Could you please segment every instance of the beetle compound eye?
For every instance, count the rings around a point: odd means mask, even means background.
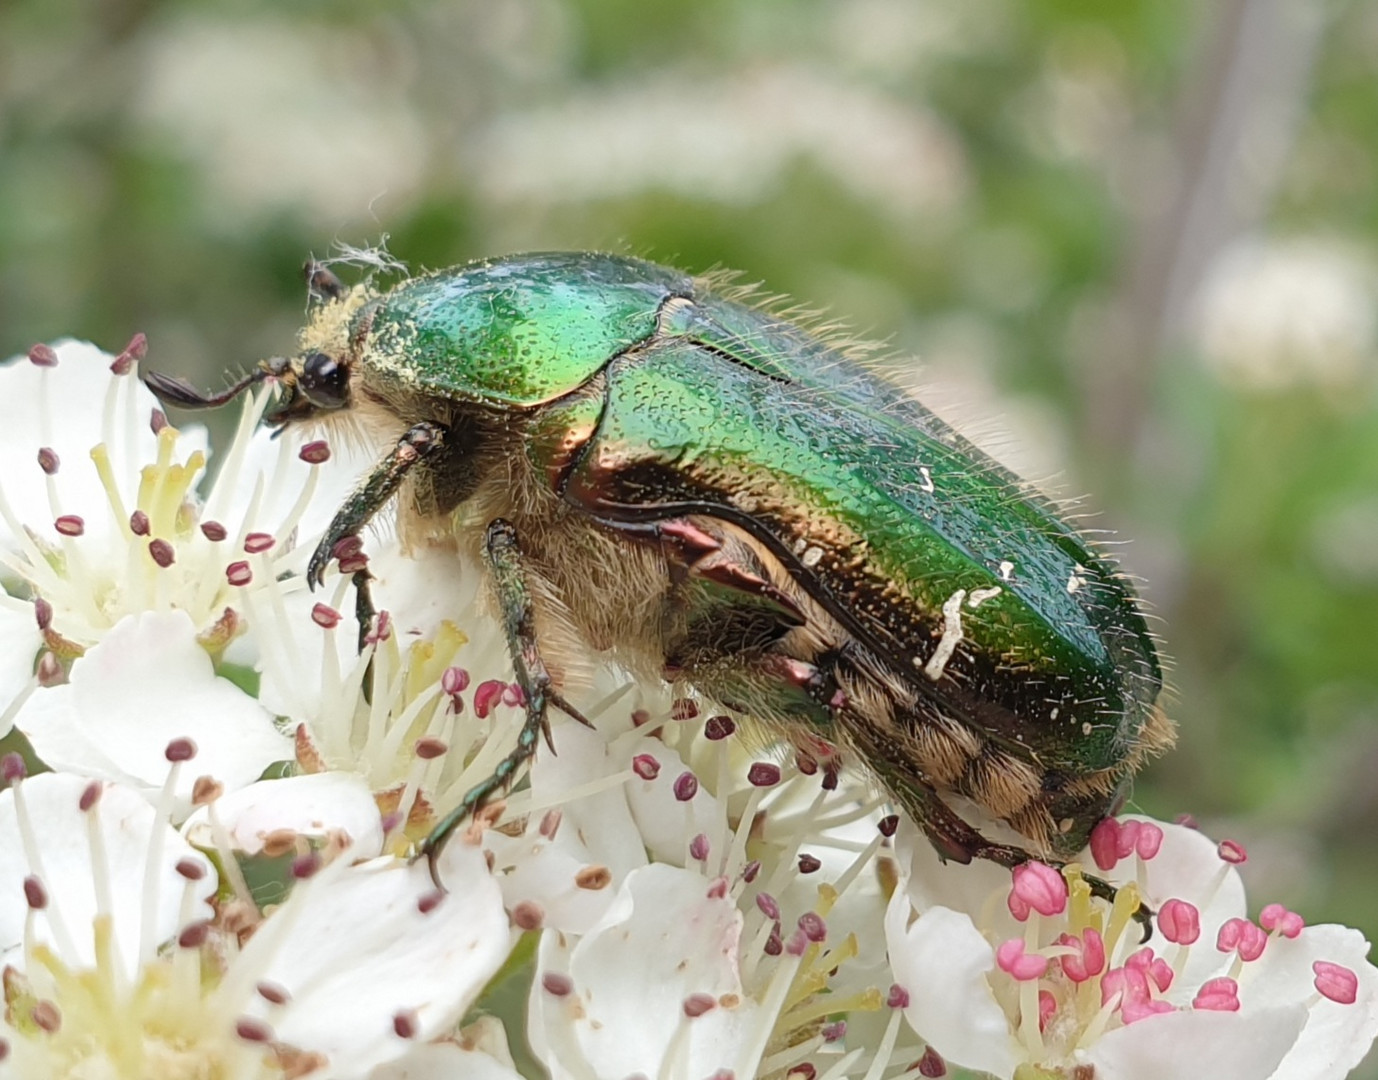
[[[304,361],[297,381],[300,390],[313,404],[320,408],[333,409],[345,407],[348,387],[348,370],[331,356],[320,352],[309,355]]]

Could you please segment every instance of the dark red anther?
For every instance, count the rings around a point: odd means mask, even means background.
[[[899,816],[892,814],[882,818],[878,825],[878,829],[882,836],[889,838],[894,836],[897,830],[899,822]]]
[[[299,458],[306,463],[314,465],[322,464],[329,460],[331,453],[329,445],[325,440],[316,440],[304,444],[299,451]]]
[[[187,881],[199,881],[205,878],[207,872],[205,864],[200,860],[189,857],[184,857],[175,864],[175,871]]]
[[[243,545],[244,551],[251,554],[256,554],[268,551],[275,545],[276,541],[272,534],[261,532],[251,532],[245,538]]]
[[[781,771],[778,765],[768,762],[754,762],[748,769],[747,778],[749,783],[757,787],[770,787],[779,783],[781,779]]]
[[[27,775],[27,766],[22,756],[16,752],[9,752],[0,757],[0,776],[7,784],[12,785],[25,779]]]
[[[326,604],[318,602],[314,605],[311,613],[313,622],[325,629],[334,629],[342,619],[341,613]]]
[[[807,912],[798,919],[798,927],[812,943],[821,943],[826,939],[827,933],[826,924],[823,918],[815,912]]]
[[[928,1046],[918,1063],[917,1070],[920,1076],[933,1079],[945,1077],[948,1073],[944,1059],[932,1046]]]
[[[188,949],[198,948],[205,944],[209,936],[210,928],[209,924],[203,921],[199,921],[191,924],[181,930],[178,935],[177,940],[179,947]]]
[[[907,990],[898,984],[892,984],[888,993],[886,1003],[889,1008],[903,1009],[908,1007],[910,1003],[910,996]]]
[[[416,1038],[419,1032],[419,1020],[415,1012],[411,1010],[401,1010],[393,1015],[393,1032],[400,1038],[408,1040]]]
[[[290,994],[283,986],[265,981],[256,983],[255,990],[262,999],[273,1005],[284,1005],[291,999]]]
[[[706,738],[712,741],[719,741],[732,735],[736,728],[735,721],[728,715],[718,714],[708,718],[705,724],[704,733]]]
[[[170,740],[165,749],[165,759],[171,763],[179,763],[193,759],[197,753],[196,743],[190,737],[179,737]]]
[[[135,363],[143,359],[147,353],[147,339],[145,333],[139,332],[134,334],[124,349],[115,357],[110,365],[111,372],[118,376],[127,375]]]
[[[219,522],[212,520],[207,520],[200,525],[201,532],[207,539],[213,542],[223,541],[228,535],[226,528]]]
[[[71,537],[78,537],[84,534],[84,519],[78,515],[62,515],[55,520],[54,527],[59,534]]]
[[[166,539],[158,538],[151,541],[147,547],[151,558],[158,566],[165,569],[173,565],[175,558],[175,549]]]
[[[644,753],[634,756],[631,762],[632,771],[641,779],[648,781],[656,779],[660,771],[660,763],[653,755]]]
[[[685,771],[676,778],[673,789],[674,795],[677,800],[683,802],[691,801],[698,792],[699,784],[695,775],[689,771]]]
[[[683,1000],[683,1012],[686,1017],[693,1019],[705,1014],[717,1006],[717,1000],[711,995],[703,993],[692,993]]]
[[[24,878],[23,889],[28,908],[35,910],[42,910],[47,907],[48,897],[46,889],[36,876],[31,875]]]
[[[690,840],[689,853],[691,859],[700,862],[706,861],[710,852],[710,843],[706,834],[698,833]]]
[[[235,1024],[235,1030],[238,1037],[248,1042],[269,1044],[275,1038],[272,1029],[265,1022],[249,1017],[240,1017]]]
[[[93,780],[84,788],[79,800],[79,809],[83,812],[88,812],[97,804],[103,791],[102,783]]]
[[[816,774],[818,770],[818,762],[813,756],[805,751],[796,749],[796,767],[801,774],[810,776]]]
[[[169,421],[167,416],[161,409],[153,408],[150,414],[150,429],[155,436],[158,435],[169,426]]]
[[[562,997],[567,996],[573,992],[573,983],[569,976],[555,972],[546,972],[542,977],[542,986],[545,991],[555,997]]]
[[[514,905],[510,912],[512,924],[524,931],[532,931],[540,929],[544,922],[544,909],[537,902],[529,900],[523,900]]]
[[[55,1003],[49,1000],[44,999],[38,1001],[30,1008],[29,1017],[35,1027],[50,1034],[54,1034],[61,1030],[62,1024],[62,1012]]]
[[[37,454],[37,461],[42,471],[48,475],[54,475],[59,471],[60,463],[59,457],[55,451],[48,447],[41,447]]]
[[[38,367],[55,367],[58,363],[58,358],[56,353],[49,345],[39,343],[32,346],[28,351],[27,355],[30,362]]]
[[[236,561],[229,564],[226,568],[226,577],[229,584],[236,586],[246,586],[251,583],[253,577],[252,570],[248,562],[244,561]]]
[[[132,533],[137,536],[145,536],[149,535],[151,525],[149,517],[147,513],[141,510],[135,510],[130,516],[129,523],[129,527]]]
[[[417,740],[414,748],[417,757],[423,760],[432,760],[442,756],[448,751],[448,745],[444,740],[430,736],[426,736]]]
[[[37,625],[41,632],[50,629],[53,616],[53,609],[51,603],[42,597],[37,597],[35,601],[34,608]]]
[[[801,874],[809,874],[814,873],[821,869],[822,863],[817,857],[807,853],[801,853],[798,857],[798,869]]]

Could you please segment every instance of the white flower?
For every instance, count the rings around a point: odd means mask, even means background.
[[[1284,240],[1250,237],[1231,246],[1216,260],[1202,288],[1196,321],[1199,347],[1207,363],[1226,380],[1247,389],[1272,390],[1310,384],[1343,388],[1355,384],[1378,359],[1378,269],[1371,256],[1356,246],[1325,237],[1301,236]]]
[[[879,1075],[887,1062],[922,1050],[911,1043],[899,1050],[900,1014],[881,1010],[890,980],[879,933],[885,902],[878,856],[885,842],[874,804],[801,757],[809,773],[752,755],[727,715],[696,718],[690,700],[648,710],[621,696],[588,711],[600,721],[597,733],[570,723],[555,726],[556,756],[536,758],[531,789],[512,796],[507,811],[527,815],[521,835],[489,831],[484,840],[517,925],[542,931],[528,1032],[538,1056],[555,1077],[765,1075],[797,1069],[843,1076]]]
[[[0,555],[12,595],[10,608],[28,600],[52,660],[48,683],[128,615],[179,610],[187,614],[207,651],[218,656],[246,629],[244,617],[258,587],[272,582],[279,591],[305,588],[299,575],[280,586],[276,580],[301,569],[314,542],[296,546],[298,531],[320,532],[360,469],[354,462],[337,460],[325,473],[332,491],[313,501],[332,449],[320,441],[304,443],[292,432],[277,441],[256,426],[270,391],[249,401],[214,485],[199,495],[207,463],[204,431],[172,428],[136,374],[143,343],[139,339],[117,358],[73,341],[31,349],[32,360],[17,359],[0,367]],[[0,670],[0,695],[8,700],[33,687],[31,640],[17,642],[13,669]]]
[[[1378,1032],[1378,971],[1366,960],[1369,945],[1357,932],[1336,926],[1304,927],[1299,916],[1271,904],[1255,924],[1245,917],[1243,889],[1231,861],[1239,858],[1237,845],[1216,845],[1194,830],[1137,819],[1111,820],[1098,827],[1090,849],[1105,878],[1120,888],[1113,906],[1095,898],[1077,869],[1063,875],[1037,863],[1018,868],[1013,875],[992,866],[941,868],[928,845],[907,834],[900,848],[908,870],[886,916],[886,928],[896,979],[905,990],[907,1019],[936,1051],[952,1062],[1008,1079],[1033,1066],[1043,1075],[1074,1075],[1078,1066],[1092,1066],[1099,1080],[1141,1080],[1170,1075],[1206,1075],[1244,1080],[1314,1080],[1342,1075],[1360,1061]],[[1140,924],[1131,917],[1141,897],[1155,912],[1153,941],[1142,945]]]
[[[326,1080],[371,1076],[381,1067],[396,1062],[392,1077],[428,1075],[402,1068],[414,1050],[449,1032],[508,955],[512,938],[497,889],[477,848],[457,843],[445,852],[444,873],[460,887],[447,896],[436,893],[425,868],[386,858],[352,866],[341,860],[321,870],[305,859],[291,896],[240,945],[241,933],[258,916],[247,898],[209,904],[218,887],[209,861],[189,847],[132,791],[54,773],[22,780],[13,759],[6,759],[6,777],[19,782],[0,796],[0,866],[13,891],[0,891],[0,934],[5,946],[5,1020],[0,1025],[6,1076],[52,1080],[157,1080],[209,1075],[255,1080],[305,1073]]]

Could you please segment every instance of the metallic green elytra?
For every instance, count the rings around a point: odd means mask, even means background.
[[[516,750],[426,841],[431,855],[456,823],[505,786],[538,746],[550,704],[579,717],[562,695],[592,648],[640,675],[682,682],[753,717],[833,772],[844,764],[866,769],[951,859],[1066,859],[1081,848],[1147,756],[1170,745],[1173,729],[1156,704],[1161,667],[1130,586],[1049,504],[924,408],[837,347],[709,282],[636,259],[584,252],[510,256],[420,276],[381,294],[310,266],[316,305],[297,358],[272,360],[225,394],[206,395],[164,375],[147,377],[166,402],[189,407],[221,404],[255,380],[274,377],[282,390],[268,421],[352,425],[379,445],[379,466],[338,513],[310,566],[312,582],[395,495],[403,542],[450,545],[485,562],[528,712]],[[970,800],[1023,836],[1023,846],[989,842],[952,807],[954,796]],[[367,620],[366,572],[355,574]]]

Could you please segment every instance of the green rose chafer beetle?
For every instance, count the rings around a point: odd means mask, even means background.
[[[317,302],[296,358],[269,361],[224,394],[203,395],[182,381],[151,373],[146,381],[167,403],[196,408],[224,403],[255,381],[274,377],[282,390],[267,422],[352,424],[384,450],[376,469],[339,511],[309,564],[312,585],[395,495],[403,541],[451,544],[486,563],[525,704],[526,718],[515,750],[435,828],[422,849],[431,858],[459,822],[506,786],[538,746],[551,704],[579,718],[560,691],[580,649],[604,650],[633,672],[685,683],[755,718],[806,751],[865,766],[949,859],[1065,860],[1084,846],[1093,827],[1117,806],[1140,763],[1172,742],[1172,726],[1156,703],[1162,671],[1130,586],[1049,504],[929,412],[838,348],[710,283],[645,261],[603,254],[551,252],[487,260],[414,278],[381,295],[365,285],[347,288],[323,266],[307,267]],[[971,800],[1023,836],[1023,846],[989,841],[952,807],[955,795]],[[361,619],[370,614],[360,572]]]

